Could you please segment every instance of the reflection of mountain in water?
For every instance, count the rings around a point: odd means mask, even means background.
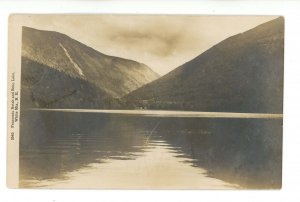
[[[20,172],[22,186],[35,186],[29,183],[31,179],[47,180],[51,179],[64,178],[66,173],[82,168],[91,163],[101,163],[106,159],[134,159],[143,154],[144,150],[162,141],[166,141],[177,155],[189,159],[186,163],[192,162],[194,166],[207,169],[211,177],[252,188],[277,188],[281,186],[281,120],[237,119],[186,118],[147,117],[132,115],[112,115],[93,113],[38,112],[23,112],[20,149]]]
[[[164,137],[165,140],[175,147],[179,148],[179,155],[185,155],[192,159],[195,166],[199,166],[208,170],[210,175],[223,180],[238,184],[245,187],[252,188],[277,188],[281,187],[281,173],[282,151],[282,120],[243,119],[204,118],[200,118],[181,119],[174,118],[170,119],[163,119],[159,129],[158,134]]]
[[[21,166],[20,172],[21,178],[28,180],[33,179],[45,180],[48,179],[62,178],[65,173],[78,169],[90,163],[99,163],[105,159],[134,159],[137,154],[143,150],[139,147],[144,145],[144,137],[148,131],[141,131],[131,125],[125,125],[126,122],[121,121],[117,118],[113,118],[109,116],[100,116],[96,114],[51,113],[25,112],[22,116],[22,125],[20,147],[20,160]],[[136,130],[136,133],[131,132]]]

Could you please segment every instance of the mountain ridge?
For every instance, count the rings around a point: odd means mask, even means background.
[[[165,75],[124,96],[124,100],[133,107],[141,108],[158,109],[162,108],[204,111],[250,112],[277,113],[282,113],[283,77],[283,41],[284,35],[283,30],[284,22],[283,18],[279,18],[262,24],[245,32],[230,37],[220,42],[193,59],[187,62]],[[260,87],[256,84],[260,82]]]
[[[22,33],[21,93],[22,95],[22,107],[69,108],[108,108],[113,105],[118,108],[118,99],[129,92],[157,78],[160,76],[144,64],[132,60],[106,55],[64,34],[57,32],[40,30],[23,26]],[[34,81],[39,81],[39,85],[35,85]]]
[[[158,78],[159,75],[146,65],[132,60],[128,60],[123,58],[106,55],[64,34],[57,32],[40,30],[23,26],[22,56],[26,57],[37,62],[59,70],[73,77],[83,78],[88,80],[106,91],[114,97],[120,97],[148,82]],[[116,87],[115,83],[120,83],[120,86]]]

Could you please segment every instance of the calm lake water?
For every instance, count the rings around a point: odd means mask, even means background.
[[[94,188],[167,188],[200,189],[265,188],[279,188],[281,184],[282,140],[282,119],[278,118],[236,118],[196,117],[156,116],[141,114],[115,114],[83,112],[79,113],[58,111],[21,111],[20,146],[20,187]]]

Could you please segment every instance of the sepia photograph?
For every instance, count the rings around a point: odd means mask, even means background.
[[[236,15],[167,15],[81,14],[12,14],[9,19],[8,126],[8,180],[11,187],[19,188],[94,189],[281,189],[282,183],[283,96],[284,55],[284,16]]]

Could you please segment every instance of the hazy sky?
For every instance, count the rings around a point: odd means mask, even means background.
[[[162,75],[192,59],[214,45],[230,36],[243,32],[269,20],[277,18],[273,16],[173,16],[126,15],[26,15],[18,17],[21,24],[27,26],[39,29],[57,31],[65,34],[105,54],[121,57],[138,61],[146,64],[158,73]]]

